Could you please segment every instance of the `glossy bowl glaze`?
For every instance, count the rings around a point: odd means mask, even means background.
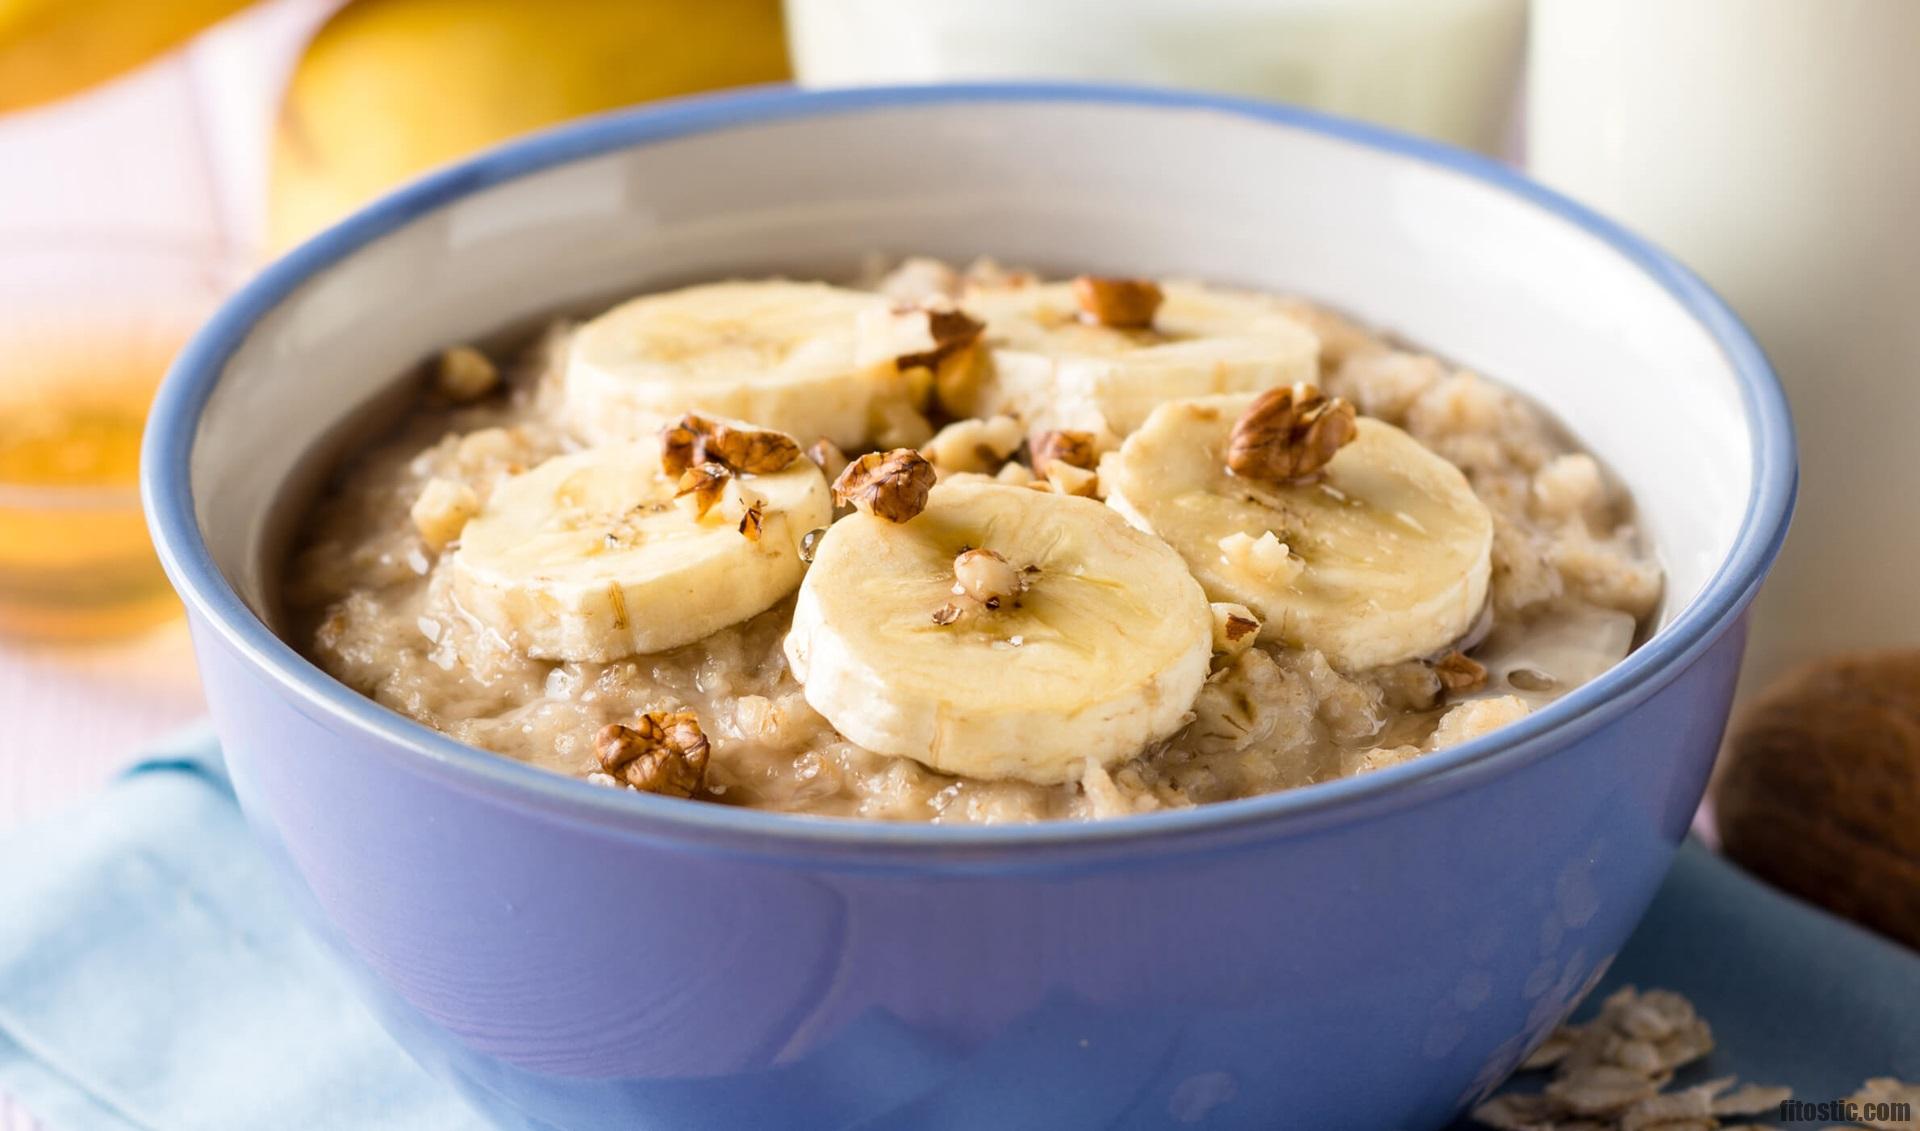
[[[274,265],[206,328],[168,378],[150,427],[144,486],[161,555],[189,608],[208,695],[243,806],[313,920],[406,1047],[504,1126],[536,1128],[1419,1128],[1437,1126],[1501,1078],[1589,986],[1644,911],[1700,797],[1733,694],[1748,605],[1785,532],[1794,486],[1791,430],[1781,394],[1758,349],[1717,300],[1671,260],[1609,223],[1491,163],[1426,142],[1277,106],[1118,88],[986,85],[817,93],[756,91],[616,114],[535,136],[434,175],[383,200]],[[1298,291],[1344,307],[1520,387],[1553,408],[1628,482],[1670,575],[1668,604],[1654,638],[1609,674],[1500,733],[1377,774],[1249,800],[1095,823],[958,829],[799,818],[609,791],[472,750],[357,696],[303,659],[270,629],[277,544],[322,443],[437,346],[646,287],[732,274],[846,272],[872,251],[1231,281]]]

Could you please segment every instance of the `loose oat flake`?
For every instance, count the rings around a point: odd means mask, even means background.
[[[1777,1112],[1792,1096],[1791,1088],[1739,1083],[1729,1076],[1679,1088],[1669,1088],[1676,1071],[1703,1058],[1714,1046],[1710,1028],[1684,996],[1665,990],[1638,991],[1629,985],[1604,1000],[1598,1017],[1582,1025],[1561,1025],[1521,1064],[1520,1073],[1551,1071],[1551,1077],[1538,1092],[1510,1092],[1489,1099],[1471,1113],[1477,1123],[1504,1131],[1715,1131],[1723,1127],[1763,1127],[1744,1120]],[[1856,1100],[1896,1098],[1904,1085],[1885,1079],[1869,1081]]]

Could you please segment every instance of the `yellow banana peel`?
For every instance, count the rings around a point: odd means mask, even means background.
[[[27,108],[62,98],[114,77],[165,53],[204,29],[248,5],[251,0],[0,0],[0,112]]]
[[[353,0],[317,33],[295,71],[281,107],[273,145],[268,207],[268,246],[281,251],[394,185],[435,166],[517,134],[572,117],[660,97],[730,86],[780,80],[789,77],[779,0]]]

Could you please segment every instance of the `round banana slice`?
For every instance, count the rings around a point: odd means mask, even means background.
[[[850,740],[873,751],[912,758],[940,772],[1048,784],[1072,780],[1090,757],[1108,766],[1181,728],[1208,672],[1213,619],[1207,600],[1177,555],[1098,502],[981,480],[955,479],[933,487],[925,510],[903,523],[860,512],[837,522],[821,540],[800,593],[784,651],[809,703]]]
[[[1359,418],[1356,435],[1312,479],[1275,484],[1236,476],[1226,468],[1229,434],[1254,397],[1228,396],[1167,403],[1100,466],[1110,505],[1175,547],[1213,600],[1244,604],[1262,621],[1261,639],[1321,650],[1336,667],[1359,670],[1439,652],[1467,633],[1487,597],[1493,519],[1458,469],[1391,424]]]
[[[863,313],[884,314],[890,307],[882,296],[820,284],[773,280],[711,284],[642,297],[617,307],[580,327],[570,343],[564,385],[563,414],[576,433],[593,442],[637,439],[688,412],[734,418],[786,432],[807,443],[823,437],[846,449],[864,446],[879,406],[906,394],[891,358],[865,360],[858,349],[856,325]]]
[[[553,458],[501,484],[463,529],[451,562],[451,592],[461,608],[494,629],[509,647],[535,658],[603,662],[684,645],[767,609],[795,589],[804,571],[798,545],[806,532],[831,521],[831,502],[818,466],[803,457],[771,475],[714,475],[710,492],[687,493],[663,470],[659,442],[646,440],[597,447]]]
[[[1033,431],[1063,429],[1124,436],[1138,428],[1157,405],[1172,399],[1263,389],[1311,379],[1317,372],[1318,341],[1314,334],[1269,296],[1180,283],[1163,284],[1149,327],[1104,325],[1081,306],[1073,285],[1014,282],[972,286],[960,299],[963,310],[985,321],[990,371],[968,403],[948,406],[966,415],[1012,414],[1021,417]]]

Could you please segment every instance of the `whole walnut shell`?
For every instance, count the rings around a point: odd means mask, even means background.
[[[1845,654],[1810,664],[1777,682],[1743,711],[1731,735],[1713,792],[1717,822],[1726,853],[1765,881],[1920,949],[1920,649]]]

